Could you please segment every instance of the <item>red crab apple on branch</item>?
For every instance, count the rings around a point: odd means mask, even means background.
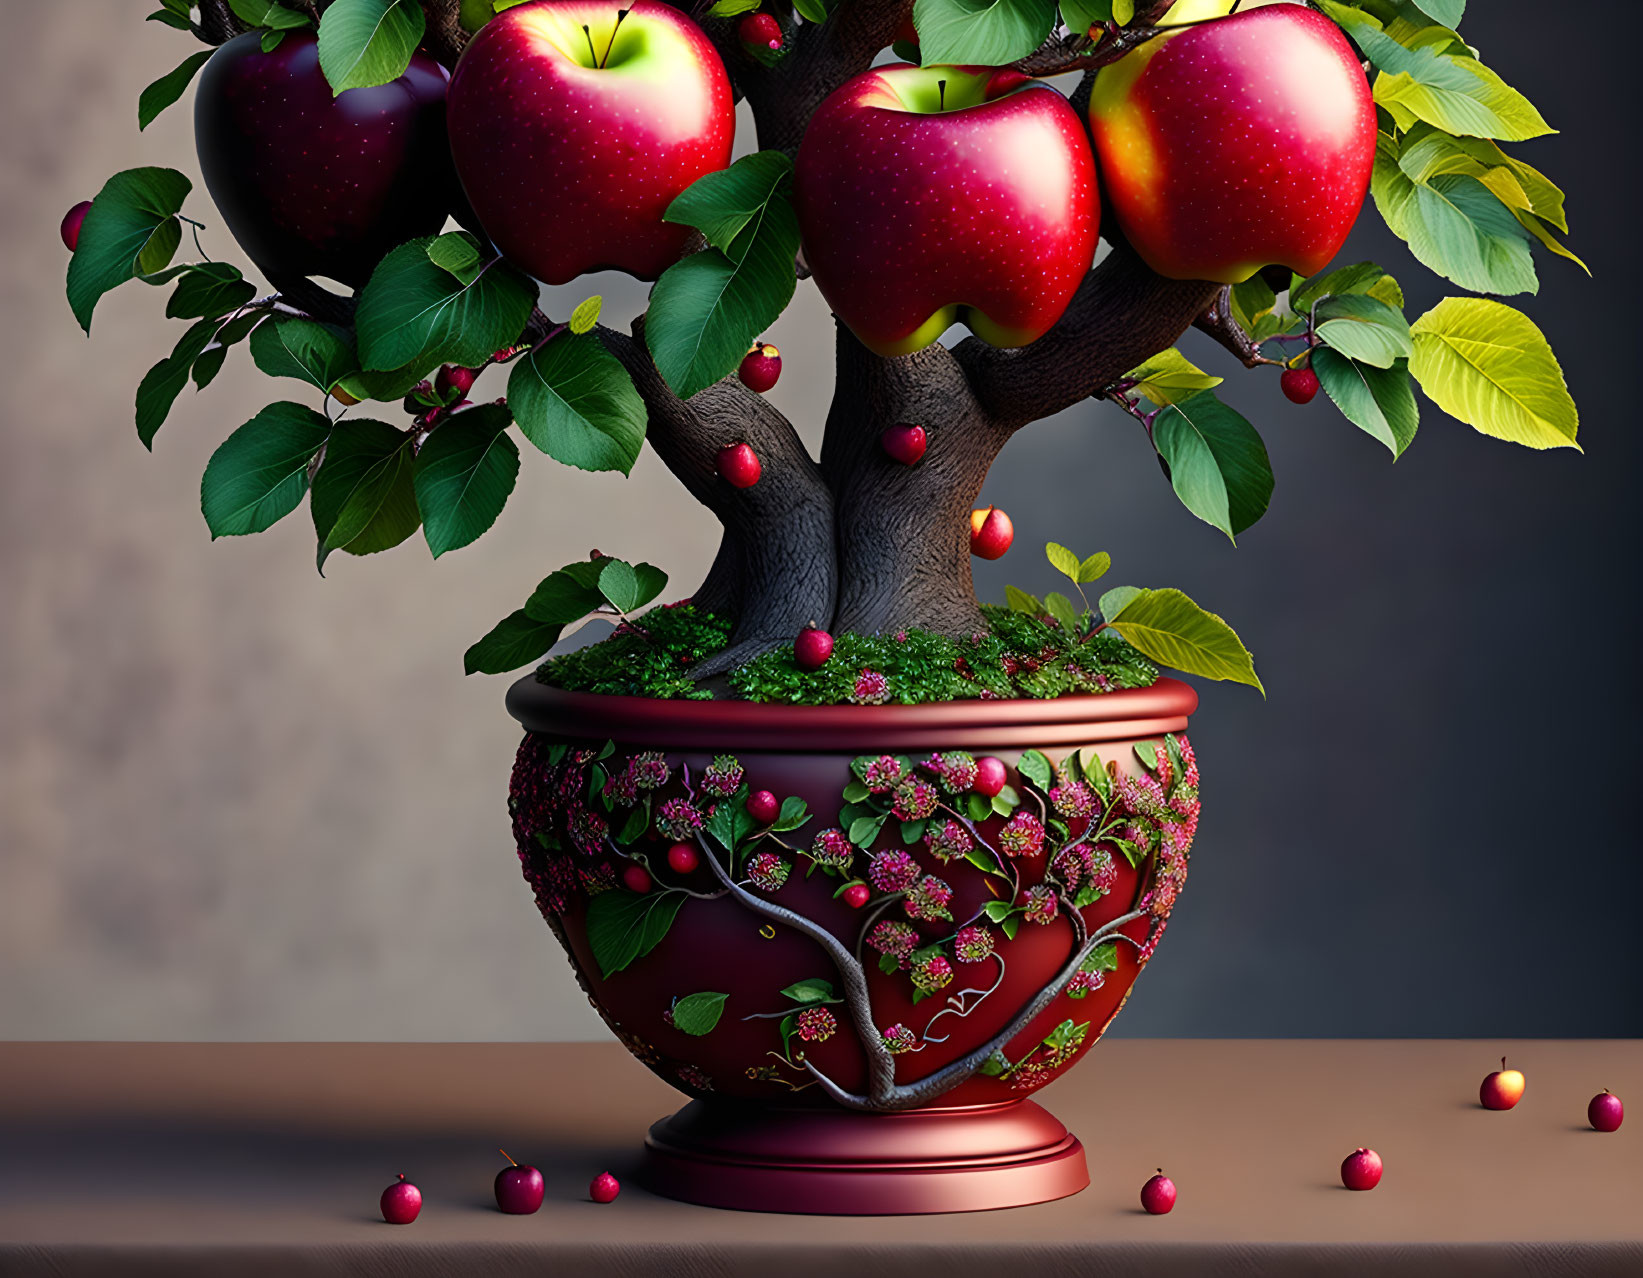
[[[721,548],[689,606],[717,638],[666,654],[644,616],[667,582],[654,566],[601,556],[560,568],[468,653],[469,670],[499,672],[537,662],[569,626],[600,613],[661,658],[654,686],[747,696],[782,682],[787,698],[882,701],[918,694],[850,663],[854,643],[910,633],[957,646],[998,628],[972,590],[971,556],[1001,554],[1012,534],[1000,511],[973,524],[989,466],[1019,429],[1090,400],[1120,407],[1102,429],[1140,428],[1187,511],[1234,539],[1265,514],[1275,482],[1261,430],[1217,394],[1223,375],[1195,367],[1174,344],[1195,325],[1254,376],[1276,375],[1297,404],[1322,396],[1396,457],[1413,443],[1425,397],[1484,434],[1538,449],[1575,446],[1579,419],[1546,338],[1506,299],[1534,292],[1546,254],[1571,261],[1562,192],[1514,150],[1551,126],[1458,35],[1462,1],[1002,0],[805,0],[801,4],[579,0],[163,0],[153,19],[205,43],[141,95],[140,126],[195,89],[201,169],[225,228],[275,292],[206,251],[207,217],[185,173],[148,167],[118,174],[64,226],[70,307],[87,331],[100,296],[133,278],[170,291],[165,313],[182,327],[137,391],[138,437],[149,447],[185,387],[206,388],[238,346],[284,390],[212,456],[201,507],[213,536],[260,533],[310,499],[318,556],[383,553],[420,533],[436,557],[470,545],[494,525],[518,482],[520,437],[572,470],[629,472],[645,443],[722,525]],[[1078,611],[1062,596],[1011,595],[1018,613],[1076,643],[1116,634],[1156,661],[1210,677],[1255,678],[1237,635],[1180,593],[1119,587]],[[834,390],[817,456],[769,399],[780,357],[763,340],[800,287],[818,287],[837,317]],[[1381,265],[1333,260],[1368,199],[1420,265],[1456,287],[1411,323],[1399,279]],[[604,325],[597,296],[556,319],[538,291],[607,267],[654,282],[644,315]],[[805,671],[802,633],[829,634],[839,654]],[[736,101],[751,115],[750,153],[732,163]],[[1042,81],[1076,74],[1070,97]]]

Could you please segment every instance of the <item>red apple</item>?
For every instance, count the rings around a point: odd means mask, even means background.
[[[1341,1166],[1342,1185],[1351,1190],[1365,1191],[1374,1189],[1382,1179],[1383,1167],[1382,1159],[1375,1151],[1361,1147],[1346,1157]]]
[[[1198,22],[1152,40],[1098,74],[1090,102],[1090,120],[1104,191],[1126,239],[1152,268],[1167,277],[1239,283],[1272,263],[1312,276],[1337,253],[1358,216],[1369,185],[1376,149],[1377,120],[1368,82],[1350,45],[1334,22],[1303,5],[1256,0],[1231,17],[1196,21],[1231,9],[1230,0],[1200,0],[1174,6],[1168,23]]]
[[[971,790],[984,797],[991,798],[1001,793],[1007,782],[1007,768],[1003,761],[993,756],[984,756],[976,758],[976,777]]]
[[[776,821],[781,812],[781,803],[771,791],[759,790],[749,794],[745,801],[745,807],[750,816],[760,825],[768,825]]]
[[[403,76],[388,84],[333,93],[320,68],[315,35],[291,30],[271,53],[263,53],[258,32],[241,35],[218,48],[201,73],[195,107],[196,144],[204,181],[231,235],[276,288],[307,275],[324,276],[355,287],[364,284],[380,258],[403,240],[438,234],[459,198],[446,137],[446,73],[428,54],[416,52]]]
[[[1519,1102],[1526,1088],[1526,1077],[1519,1071],[1506,1069],[1506,1060],[1503,1056],[1500,1069],[1487,1075],[1480,1086],[1480,1102],[1483,1107],[1492,1110],[1509,1110]]]
[[[533,1214],[541,1207],[544,1199],[545,1185],[542,1173],[535,1167],[518,1165],[505,1151],[500,1151],[511,1165],[501,1170],[495,1179],[494,1190],[498,1207],[503,1213],[520,1215]]]
[[[435,392],[440,401],[461,400],[472,387],[477,375],[473,369],[455,365],[446,365],[440,369],[435,382]]]
[[[794,645],[795,662],[802,670],[813,671],[818,669],[830,659],[834,648],[834,638],[826,631],[810,626],[800,631]]]
[[[670,847],[667,854],[667,859],[670,869],[679,874],[689,874],[697,870],[700,860],[697,848],[686,843],[677,843]]]
[[[927,433],[922,425],[899,423],[888,427],[881,436],[881,446],[889,456],[905,465],[911,466],[921,460],[927,450]]]
[[[626,10],[607,0],[535,0],[505,10],[485,24],[465,49],[451,81],[449,115],[451,148],[464,189],[483,227],[504,255],[541,280],[556,285],[607,267],[651,281],[680,257],[691,228],[662,221],[671,202],[698,178],[729,165],[735,122],[730,83],[718,54],[695,22],[659,0],[637,0]]]
[[[604,1172],[599,1175],[591,1182],[589,1191],[590,1197],[596,1203],[607,1204],[615,1200],[620,1191],[620,1185],[616,1178],[609,1172]]]
[[[422,1196],[418,1187],[405,1179],[403,1172],[381,1195],[380,1208],[384,1219],[391,1224],[409,1224],[418,1217],[422,1203]]]
[[[772,15],[764,13],[752,13],[744,17],[738,27],[738,40],[750,50],[778,51],[783,47],[784,37],[780,24]]]
[[[885,357],[922,350],[959,321],[995,347],[1020,347],[1045,334],[1062,315],[1092,263],[1100,217],[1094,166],[1082,124],[1060,93],[1007,69],[892,65],[859,74],[831,95],[812,117],[798,155],[794,190],[807,263],[831,308],[867,347]]]
[[[71,253],[76,249],[80,231],[86,216],[91,207],[91,201],[87,200],[74,205],[63,218],[60,229],[62,241]]]
[[[720,476],[735,487],[745,489],[757,483],[762,475],[762,466],[757,455],[747,443],[737,443],[721,449],[717,455],[717,470]]]
[[[971,545],[972,555],[985,560],[997,560],[1006,553],[1013,541],[1013,523],[1005,512],[995,507],[973,510],[971,518]]]
[[[865,883],[852,883],[844,889],[841,895],[846,904],[854,909],[859,909],[865,906],[870,898],[870,890]]]
[[[1587,1114],[1590,1125],[1599,1132],[1613,1132],[1619,1129],[1622,1124],[1624,1115],[1624,1107],[1619,1097],[1606,1089],[1603,1092],[1593,1097],[1588,1106]]]
[[[776,346],[761,341],[755,345],[743,359],[738,370],[739,379],[750,389],[761,394],[767,392],[777,384],[782,370],[781,353]]]
[[[1166,1214],[1172,1210],[1177,1198],[1177,1191],[1173,1182],[1159,1168],[1157,1174],[1147,1180],[1141,1190],[1140,1198],[1142,1206],[1147,1213],[1155,1215]]]
[[[1321,384],[1319,377],[1311,368],[1292,368],[1285,371],[1282,375],[1280,381],[1282,392],[1292,402],[1299,405],[1306,405],[1314,399],[1319,391]]]
[[[652,886],[652,877],[644,866],[634,863],[625,867],[622,874],[624,884],[629,891],[642,895],[650,891]]]

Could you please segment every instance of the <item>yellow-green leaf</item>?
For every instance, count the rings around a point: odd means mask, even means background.
[[[575,308],[569,321],[569,327],[572,333],[579,335],[589,332],[598,324],[602,311],[602,295],[595,295],[586,299]]]
[[[1102,612],[1108,615],[1108,624],[1146,656],[1168,667],[1211,679],[1236,681],[1265,691],[1254,669],[1253,658],[1230,626],[1217,615],[1207,612],[1178,589],[1134,590],[1115,612],[1108,614],[1108,600],[1113,598],[1114,591],[1103,597]]]
[[[1128,375],[1136,384],[1133,389],[1159,407],[1164,407],[1184,401],[1192,396],[1220,385],[1224,379],[1206,373],[1196,367],[1177,350],[1171,347]]]
[[[1452,417],[1469,424],[1484,434],[1536,449],[1577,447],[1578,410],[1568,391],[1560,365],[1542,333],[1525,315],[1501,303],[1483,299],[1448,298],[1412,326],[1414,353],[1409,367],[1429,398]]]

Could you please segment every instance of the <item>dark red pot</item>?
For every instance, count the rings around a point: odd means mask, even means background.
[[[649,1133],[645,1177],[662,1194],[708,1205],[785,1212],[876,1214],[986,1209],[1062,1198],[1088,1184],[1081,1144],[1028,1097],[1071,1065],[1105,1031],[1158,942],[1183,881],[1198,810],[1196,761],[1183,733],[1198,698],[1186,684],[1163,678],[1153,688],[1047,701],[972,701],[923,706],[778,707],[726,702],[663,701],[566,693],[524,678],[509,691],[508,710],[528,728],[514,773],[511,802],[523,873],[597,1009],[634,1056],[695,1100]],[[809,815],[794,831],[764,834],[745,813],[746,794],[764,789]],[[969,757],[992,755],[1007,763],[1009,784],[995,811],[969,789]],[[862,792],[898,770],[896,762],[865,768],[877,756],[898,759],[909,779],[885,795]],[[856,910],[841,893],[852,882],[868,882],[872,901]],[[697,865],[681,875],[666,855],[681,840]],[[941,806],[922,826],[903,827],[934,801]],[[858,835],[855,843],[816,835],[833,827]]]

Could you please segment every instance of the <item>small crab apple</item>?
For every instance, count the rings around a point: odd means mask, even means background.
[[[1603,1092],[1593,1097],[1588,1106],[1587,1113],[1589,1124],[1598,1132],[1613,1132],[1619,1129],[1623,1122],[1624,1108],[1620,1098],[1605,1088]]]
[[[623,871],[623,881],[628,890],[641,895],[650,892],[652,885],[652,879],[648,871],[645,867],[635,863],[627,866]]]
[[[794,644],[795,663],[803,670],[812,671],[819,669],[830,659],[834,648],[834,640],[831,634],[816,627],[812,624],[799,632]]]
[[[694,872],[699,866],[700,858],[696,848],[686,843],[677,843],[668,848],[667,859],[669,867],[678,874],[688,874]]]
[[[435,393],[442,402],[465,397],[475,382],[477,374],[473,369],[458,365],[445,365],[440,369],[435,382]]]
[[[494,1184],[494,1192],[499,1210],[506,1214],[529,1215],[540,1209],[544,1199],[545,1187],[543,1175],[537,1167],[520,1165],[504,1150],[499,1150],[511,1165],[499,1171]]]
[[[866,884],[857,882],[851,884],[844,889],[841,895],[846,904],[854,909],[859,909],[864,907],[870,899],[870,890]]]
[[[758,790],[749,794],[745,803],[746,809],[751,817],[761,825],[769,825],[778,819],[781,809],[780,802],[773,793],[767,790]]]
[[[738,376],[742,383],[750,389],[761,394],[768,392],[778,383],[782,369],[782,359],[780,351],[775,345],[761,341],[753,346],[751,350],[744,356],[738,369]]]
[[[881,436],[881,445],[890,458],[911,467],[921,460],[927,449],[927,432],[923,426],[909,423],[898,423],[887,428]]]
[[[72,207],[63,218],[60,231],[63,242],[70,252],[76,251],[80,231],[86,216],[91,207],[91,201],[82,201]]]
[[[1509,1110],[1519,1102],[1526,1088],[1526,1078],[1520,1071],[1507,1069],[1505,1056],[1501,1061],[1501,1069],[1488,1074],[1480,1086],[1480,1102],[1484,1108],[1492,1110]]]
[[[590,1197],[595,1203],[607,1204],[615,1200],[620,1191],[620,1185],[617,1179],[609,1172],[603,1172],[593,1179],[590,1185],[589,1192]]]
[[[716,466],[718,474],[735,487],[744,489],[752,486],[758,482],[762,473],[762,466],[757,455],[751,447],[743,441],[722,448],[718,453]]]
[[[391,1224],[409,1224],[418,1217],[422,1203],[422,1196],[418,1186],[408,1181],[401,1172],[396,1181],[383,1191],[380,1201],[380,1209],[385,1220]]]
[[[1292,402],[1299,405],[1309,404],[1316,396],[1321,386],[1319,375],[1309,367],[1288,369],[1281,375],[1280,384],[1284,395]]]
[[[973,555],[984,560],[997,560],[1007,552],[1013,540],[1014,533],[1012,521],[1006,513],[995,507],[973,510],[971,517],[971,550]]]
[[[1141,1189],[1140,1198],[1142,1206],[1147,1213],[1155,1215],[1167,1214],[1173,1209],[1177,1198],[1177,1190],[1172,1180],[1165,1176],[1160,1168],[1155,1175],[1147,1180]]]
[[[779,22],[771,15],[763,13],[752,13],[744,17],[738,28],[738,39],[750,50],[762,50],[779,51],[785,42]]]
[[[1007,781],[1007,768],[1002,760],[994,756],[983,756],[976,759],[976,777],[971,789],[982,797],[991,798],[1001,793]]]
[[[1371,1149],[1360,1147],[1346,1157],[1341,1166],[1341,1181],[1347,1189],[1365,1191],[1374,1189],[1382,1179],[1383,1165],[1380,1155]]]

